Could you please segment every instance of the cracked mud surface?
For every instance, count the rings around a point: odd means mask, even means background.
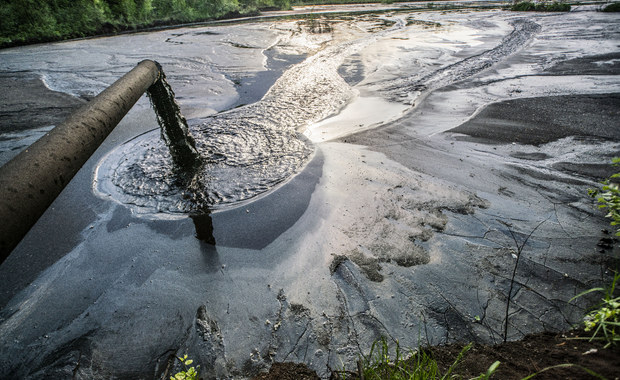
[[[65,80],[55,83],[60,89],[88,92],[95,73],[137,58],[138,53],[114,51],[117,39],[144,38],[143,44],[176,39],[179,59],[167,58],[173,68],[166,73],[179,84],[180,103],[190,102],[189,113],[202,118],[239,101],[236,92],[266,71],[264,51],[321,57],[316,51],[329,51],[328,62],[309,60],[293,69],[318,70],[321,77],[342,76],[341,112],[307,129],[306,134],[316,145],[316,156],[303,172],[265,196],[231,210],[212,213],[200,232],[189,218],[141,217],[123,205],[92,194],[94,172],[105,153],[148,129],[154,118],[143,104],[131,112],[0,269],[2,304],[0,315],[0,371],[19,378],[158,378],[179,369],[173,355],[189,354],[210,378],[246,378],[259,374],[278,362],[304,363],[324,379],[343,364],[349,369],[380,335],[406,347],[472,341],[488,343],[520,339],[531,332],[567,330],[580,319],[588,300],[568,303],[573,296],[604,281],[617,263],[619,244],[603,231],[609,225],[586,193],[606,172],[605,165],[620,149],[615,103],[620,89],[616,65],[619,24],[613,17],[586,9],[551,17],[500,12],[415,12],[415,24],[407,14],[381,16],[394,21],[391,28],[374,31],[377,21],[348,19],[331,23],[331,31],[307,39],[295,21],[222,27],[218,34],[189,30],[151,33],[89,41],[90,49],[107,58],[102,69],[94,61],[74,83],[74,62],[65,63]],[[43,52],[29,49],[3,51],[7,72]],[[59,56],[68,55],[82,41],[45,47]],[[385,99],[395,85],[414,106]],[[215,53],[204,59],[182,48],[193,43]],[[562,129],[568,124],[591,123],[593,118],[600,129]],[[247,60],[247,67],[235,67],[233,57]],[[218,91],[217,96],[200,94],[205,86]],[[502,125],[507,133],[485,133]],[[413,86],[422,78],[430,78],[426,86]],[[211,234],[205,243],[194,235]],[[171,46],[152,54],[170,54]],[[244,78],[237,87],[228,78]]]

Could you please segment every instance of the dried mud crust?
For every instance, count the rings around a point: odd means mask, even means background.
[[[587,368],[610,380],[620,378],[620,346],[616,345],[606,349],[601,341],[590,342],[586,339],[575,339],[589,337],[588,333],[581,331],[572,331],[565,333],[554,333],[546,332],[530,335],[521,341],[509,342],[497,345],[488,345],[476,344],[468,351],[463,360],[457,367],[455,372],[458,378],[470,379],[486,372],[490,365],[496,361],[501,363],[491,379],[520,379],[549,367],[568,363]],[[303,364],[297,363],[274,363],[269,372],[258,376],[255,380],[296,379],[319,379],[317,375]],[[463,343],[432,347],[429,350],[444,374],[464,347]],[[576,366],[550,369],[537,375],[534,379],[596,379]],[[347,379],[359,379],[356,374],[347,372]],[[333,374],[332,379],[338,378]]]

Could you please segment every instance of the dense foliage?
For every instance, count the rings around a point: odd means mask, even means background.
[[[620,170],[609,177],[609,178],[602,182],[602,189],[593,189],[589,190],[589,195],[592,197],[597,199],[599,209],[607,209],[608,212],[606,217],[611,219],[611,224],[616,230],[616,236],[620,236]],[[612,165],[615,167],[620,167],[620,157],[616,157],[612,159]]]
[[[0,0],[0,45],[4,46],[34,42],[58,40],[157,25],[198,21],[255,13],[260,9],[269,8],[285,9],[290,7],[289,0]]]
[[[601,10],[604,12],[620,12],[620,2],[615,2],[607,5]]]
[[[574,299],[592,292],[600,292],[604,294],[599,305],[589,312],[584,318],[585,326],[585,331],[594,331],[592,339],[601,339],[606,341],[605,349],[612,344],[617,344],[620,340],[620,297],[618,284],[620,284],[620,273],[617,267],[614,271],[614,277],[610,286],[595,288],[586,291],[573,298]],[[589,195],[597,199],[600,208],[608,211],[606,217],[611,219],[610,224],[614,227],[616,236],[620,236],[620,172],[616,172],[603,182],[601,189],[593,189],[589,190]],[[615,157],[612,161],[612,166],[620,167],[620,157]]]
[[[571,6],[568,4],[560,2],[540,2],[522,1],[514,4],[511,8],[511,10],[516,11],[527,11],[550,12],[567,12],[571,10]]]

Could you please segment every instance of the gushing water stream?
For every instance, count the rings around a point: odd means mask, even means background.
[[[167,81],[163,70],[158,63],[160,75],[158,80],[148,88],[147,93],[157,116],[158,124],[160,125],[162,137],[169,148],[172,160],[175,166],[186,174],[192,173],[200,167],[202,163],[200,156],[196,148],[194,138],[190,135],[186,120],[181,113],[178,105],[176,102],[173,90]]]

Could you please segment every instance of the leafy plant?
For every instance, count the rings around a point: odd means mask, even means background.
[[[195,367],[189,367],[193,362],[193,360],[189,359],[187,353],[182,357],[176,357],[183,365],[185,370],[177,373],[173,376],[170,376],[170,380],[199,380],[199,366]]]
[[[544,368],[536,373],[531,374],[521,380],[528,380],[544,372],[558,368],[574,368],[579,369],[591,375],[592,376],[602,380],[607,380],[603,376],[587,368],[574,364],[569,363],[565,364],[561,364],[548,367]]]
[[[514,11],[527,11],[550,12],[567,12],[571,10],[571,5],[561,2],[553,1],[555,2],[549,3],[545,2],[535,3],[531,1],[521,1],[516,3],[512,5],[511,10]]]
[[[596,198],[599,204],[598,208],[608,208],[608,213],[606,217],[613,219],[610,224],[616,227],[616,236],[620,236],[620,185],[618,182],[620,178],[620,172],[610,175],[610,178],[604,181],[601,190],[589,190],[589,195]],[[612,159],[612,166],[620,166],[620,156]]]
[[[414,351],[410,351],[408,355],[403,356],[398,342],[396,342],[395,353],[395,357],[392,359],[387,341],[383,336],[381,339],[374,342],[372,346],[369,354],[358,361],[358,370],[357,377],[366,380],[445,380],[454,378],[454,371],[465,355],[472,347],[471,343],[465,346],[452,364],[448,369],[445,374],[441,374],[436,360],[429,354],[421,349]],[[489,379],[501,362],[497,361],[488,368],[487,372],[472,380],[482,380]],[[337,372],[337,379],[346,379],[347,371],[344,370]]]
[[[607,342],[605,348],[620,341],[620,296],[614,297],[616,285],[620,279],[620,272],[615,272],[611,286],[604,288],[593,288],[583,292],[572,298],[571,301],[587,294],[594,292],[602,292],[604,296],[599,306],[585,315],[584,319],[585,331],[594,331],[590,341],[597,339],[603,340]],[[598,335],[602,333],[602,337]]]
[[[614,2],[605,6],[602,10],[604,12],[620,12],[620,2]]]
[[[610,286],[593,288],[583,292],[572,298],[569,302],[571,302],[575,299],[594,292],[600,292],[604,295],[599,305],[584,316],[585,331],[594,331],[590,340],[599,339],[606,341],[605,348],[620,341],[620,296],[616,296],[616,286],[620,280],[620,272],[616,270]],[[606,217],[613,219],[610,223],[613,226],[620,226],[620,192],[619,185],[616,181],[620,177],[620,173],[615,173],[608,179],[604,181],[601,190],[595,190],[591,189],[588,191],[589,195],[596,198],[599,204],[598,208],[608,208],[608,213]],[[612,159],[612,166],[620,166],[620,158],[617,157]],[[620,227],[616,227],[616,236],[620,236]],[[598,335],[602,333],[602,337]]]

